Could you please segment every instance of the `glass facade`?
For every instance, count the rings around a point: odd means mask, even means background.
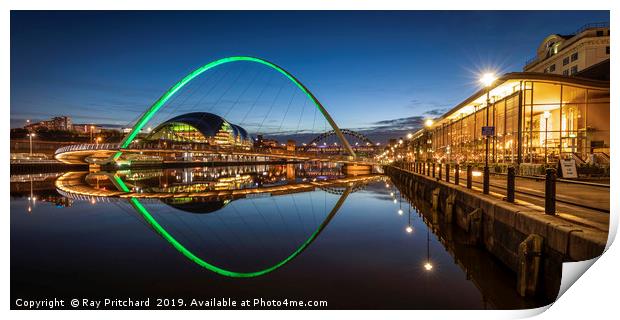
[[[495,87],[463,106],[446,114],[416,139],[413,143],[418,159],[446,162],[461,162],[481,163],[485,161],[486,140],[482,135],[482,126],[494,126],[494,134],[489,137],[489,163],[509,163],[513,164],[530,163],[540,164],[556,162],[561,158],[574,158],[579,162],[589,162],[595,156],[609,159],[610,133],[609,129],[610,103],[609,86],[604,87],[546,80],[512,80]]]
[[[212,136],[205,136],[200,130],[189,124],[181,122],[169,122],[163,126],[159,127],[151,134],[147,138],[147,140],[163,140],[175,142],[196,143],[201,143],[220,146],[251,146],[251,140],[247,139],[243,139],[240,135],[236,135],[231,125],[226,122],[224,122],[219,130]]]

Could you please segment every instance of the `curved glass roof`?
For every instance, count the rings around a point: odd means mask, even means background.
[[[240,126],[231,123],[219,116],[211,113],[203,112],[193,112],[180,115],[167,120],[156,127],[152,132],[156,132],[161,129],[172,123],[183,123],[193,127],[206,137],[213,137],[220,130],[225,123],[229,125],[232,130],[235,137],[245,140],[249,139],[249,136],[246,130]]]

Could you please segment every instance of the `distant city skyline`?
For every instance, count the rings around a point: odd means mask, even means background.
[[[480,87],[476,79],[481,72],[491,70],[499,73],[521,71],[525,61],[535,55],[537,46],[549,34],[568,34],[589,22],[609,22],[609,11],[385,11],[289,12],[285,11],[161,12],[61,12],[11,11],[11,127],[22,127],[27,119],[38,121],[61,115],[71,116],[76,123],[91,123],[119,127],[125,126],[139,115],[176,81],[194,68],[219,58],[232,55],[258,56],[279,64],[294,74],[315,93],[341,127],[362,130],[381,139],[418,128],[425,118],[438,116],[471,95]]]

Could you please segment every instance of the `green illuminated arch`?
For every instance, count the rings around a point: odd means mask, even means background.
[[[121,142],[120,149],[126,149],[135,138],[140,131],[169,99],[188,83],[201,74],[213,68],[227,63],[243,61],[258,63],[269,67],[279,72],[285,76],[307,95],[321,112],[332,128],[349,154],[354,157],[355,153],[346,139],[336,124],[326,110],[314,95],[298,80],[291,74],[277,65],[266,60],[259,58],[247,56],[232,56],[213,61],[195,70],[176,83],[167,91],[148,109],[142,115],[138,120],[136,124],[128,134]],[[117,159],[122,155],[122,151],[118,151],[113,157],[113,161]]]
[[[237,272],[221,268],[213,264],[207,262],[194,254],[179,242],[169,233],[163,228],[145,207],[140,202],[137,198],[130,198],[130,203],[156,232],[157,232],[166,240],[178,251],[186,257],[201,267],[221,275],[234,278],[250,278],[265,275],[278,269],[295,258],[309,246],[313,242],[329,223],[338,211],[350,193],[352,187],[347,187],[332,210],[316,230],[293,252],[287,257],[273,266],[261,270],[250,272]],[[119,178],[115,175],[115,180]]]

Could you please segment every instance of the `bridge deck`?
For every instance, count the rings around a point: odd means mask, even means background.
[[[262,151],[242,149],[243,148],[216,148],[205,146],[186,148],[163,148],[159,147],[151,148],[136,148],[120,149],[118,145],[114,144],[105,144],[99,145],[87,144],[64,147],[57,150],[55,156],[57,160],[67,163],[73,163],[86,164],[88,158],[108,159],[118,152],[122,151],[125,155],[154,155],[187,154],[204,156],[208,155],[246,157],[246,159],[259,158],[267,162],[273,159],[284,160],[349,163],[368,165],[372,165],[377,163],[372,158],[354,157],[343,155],[323,154],[315,152],[292,151],[280,150],[279,149]],[[192,162],[192,160],[187,160],[187,162]]]
[[[230,190],[216,190],[204,192],[159,193],[143,192],[128,192],[98,189],[84,183],[84,178],[89,174],[85,172],[71,172],[60,177],[55,181],[56,188],[66,193],[95,197],[137,198],[176,198],[195,197],[218,198],[243,198],[249,195],[255,195],[266,194],[277,195],[295,193],[310,191],[316,188],[323,188],[371,181],[379,179],[384,176],[375,174],[324,181],[305,182],[275,186]]]

